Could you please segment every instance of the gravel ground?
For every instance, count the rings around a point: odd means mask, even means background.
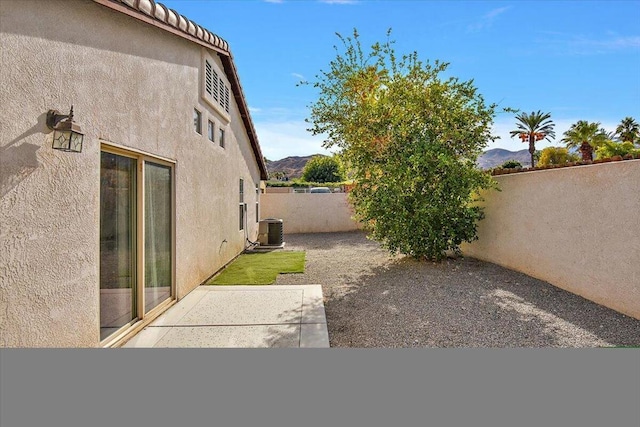
[[[363,232],[285,235],[286,250],[306,250],[306,269],[304,274],[279,275],[275,284],[322,284],[331,347],[573,347],[640,346],[640,320],[634,319],[528,276],[493,264],[469,258],[444,261],[438,264],[399,256],[391,256],[374,242],[367,240]]]

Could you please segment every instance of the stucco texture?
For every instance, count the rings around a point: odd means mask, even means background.
[[[262,217],[283,219],[284,234],[335,232],[350,231],[361,229],[361,225],[352,219],[353,211],[348,201],[346,193],[267,193],[262,196]]]
[[[485,219],[479,222],[478,231],[479,241],[462,246],[466,255],[504,266],[543,280],[561,288],[633,317],[640,319],[640,236],[637,232],[640,216],[640,159],[592,165],[496,176],[501,191],[484,192]]]
[[[3,119],[0,123],[0,326],[0,344],[4,347],[93,347],[99,345],[99,277],[100,143],[113,143],[166,159],[175,163],[175,251],[177,295],[180,299],[238,254],[245,246],[245,233],[238,228],[238,180],[245,180],[245,200],[248,204],[248,238],[255,239],[258,233],[255,221],[255,183],[259,182],[260,172],[233,97],[225,149],[207,139],[206,122],[228,123],[201,98],[201,68],[203,47],[95,3],[55,1],[1,1],[1,67],[0,103]],[[85,133],[83,153],[67,153],[51,150],[51,132],[45,125],[46,112],[51,108],[66,113],[73,104],[75,117]],[[196,134],[193,128],[193,108],[203,112],[203,135]]]

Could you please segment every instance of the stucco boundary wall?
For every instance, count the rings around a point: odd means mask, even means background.
[[[501,191],[488,191],[483,194],[486,218],[478,223],[478,240],[461,248],[465,255],[497,264],[529,275],[640,320],[640,159],[496,176]]]
[[[260,196],[261,209],[260,218],[274,218],[283,219],[284,234],[335,232],[353,231],[360,229],[361,225],[352,219],[353,211],[347,199],[347,193],[267,193]]]

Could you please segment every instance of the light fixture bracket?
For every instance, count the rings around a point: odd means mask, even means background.
[[[58,125],[61,121],[66,119],[70,122],[74,121],[73,120],[73,106],[71,106],[70,113],[66,115],[61,113],[57,110],[52,109],[48,111],[46,119],[46,124],[51,130],[55,130]]]

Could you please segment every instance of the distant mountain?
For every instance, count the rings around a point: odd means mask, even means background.
[[[485,151],[477,160],[478,167],[482,169],[489,169],[500,165],[509,160],[515,160],[521,163],[525,167],[530,166],[530,155],[527,149],[514,152],[507,150],[498,148]],[[313,157],[321,154],[306,156],[291,156],[275,161],[267,160],[267,169],[271,178],[275,172],[282,172],[290,179],[301,177],[304,168],[307,162]]]
[[[320,153],[315,155],[305,156],[292,156],[284,158],[280,160],[272,161],[268,159],[266,163],[270,178],[273,177],[274,173],[279,172],[283,172],[289,179],[300,178],[307,162],[313,157],[318,156],[322,156]]]
[[[515,160],[521,163],[525,167],[529,167],[531,163],[530,158],[530,154],[527,149],[525,149],[514,152],[507,150],[498,148],[485,151],[477,160],[477,165],[482,169],[489,169],[500,165],[509,160]]]

